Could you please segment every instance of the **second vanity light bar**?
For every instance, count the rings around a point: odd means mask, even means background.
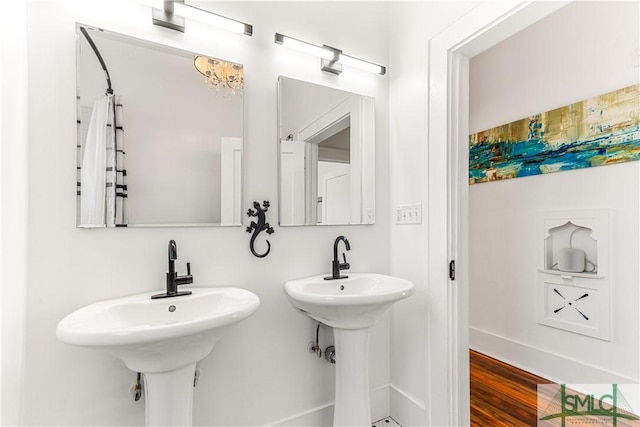
[[[341,74],[343,65],[382,75],[386,74],[386,68],[380,65],[347,55],[343,54],[341,50],[325,45],[319,46],[278,33],[275,33],[275,43],[287,47],[309,54],[320,57],[321,61],[322,70],[336,74]]]

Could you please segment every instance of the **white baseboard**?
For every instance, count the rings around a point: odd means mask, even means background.
[[[554,382],[561,384],[618,384],[637,383],[638,380],[587,364],[538,348],[485,331],[475,328],[469,328],[469,344],[470,348],[484,354]]]
[[[267,426],[278,427],[324,427],[333,425],[334,402],[332,402],[294,415],[273,423],[267,424]],[[390,385],[384,385],[372,390],[370,394],[371,412],[371,418],[373,422],[390,416]]]
[[[426,410],[423,404],[421,404],[416,400],[391,384],[389,387],[390,395],[390,414],[392,418],[404,427],[419,426],[424,426],[426,419]]]
[[[268,426],[276,427],[324,427],[333,425],[333,420],[334,404],[333,403],[315,408],[295,415],[274,423],[268,424]]]

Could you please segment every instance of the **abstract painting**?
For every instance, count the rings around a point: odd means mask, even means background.
[[[625,162],[640,159],[640,83],[556,109],[470,135],[469,164],[469,183],[472,184]]]

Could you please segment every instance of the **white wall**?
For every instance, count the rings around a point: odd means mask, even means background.
[[[426,195],[427,123],[428,41],[461,16],[476,6],[477,2],[399,2],[394,4],[390,14],[390,59],[389,63],[390,159],[390,206],[412,203],[422,203],[425,214],[427,205]],[[426,394],[428,347],[436,343],[428,343],[426,320],[429,312],[433,315],[441,314],[445,308],[430,305],[427,265],[427,219],[426,214],[421,225],[390,225],[391,242],[390,269],[392,274],[412,280],[416,285],[416,295],[399,303],[394,307],[391,333],[391,414],[401,425],[426,425],[430,413],[439,410],[427,407],[430,397]],[[441,393],[447,393],[446,387],[441,387]]]
[[[470,343],[471,347],[554,380],[574,383],[638,381],[638,286],[640,175],[640,163],[634,162],[469,186],[470,268]],[[637,58],[639,14],[637,2],[574,2],[470,60],[470,118],[469,129],[472,133],[630,85],[638,82]],[[538,211],[586,209],[609,207],[612,211],[612,276],[613,340],[608,342],[540,325],[535,320],[536,252],[539,248]]]
[[[143,421],[143,403],[135,403],[127,391],[136,378],[114,357],[57,342],[54,332],[57,322],[71,311],[95,301],[163,288],[166,265],[166,246],[169,239],[176,239],[179,249],[178,271],[184,271],[184,261],[190,261],[197,285],[235,285],[254,291],[262,301],[257,314],[240,324],[214,348],[212,354],[200,364],[203,373],[195,393],[194,424],[199,425],[261,425],[296,416],[332,402],[334,367],[308,354],[306,348],[315,330],[314,323],[291,308],[281,288],[287,279],[327,272],[332,255],[332,242],[339,233],[348,236],[352,247],[349,256],[353,271],[388,272],[389,258],[388,109],[387,78],[350,69],[338,77],[319,71],[319,59],[274,45],[273,34],[279,32],[313,42],[335,46],[350,54],[384,64],[388,63],[387,3],[303,3],[243,2],[211,3],[211,9],[254,24],[254,37],[235,35],[190,21],[184,35],[151,25],[149,8],[126,2],[29,2],[28,13],[30,130],[29,173],[29,265],[26,374],[24,421],[25,425],[140,425]],[[83,230],[75,228],[75,25],[76,21],[242,63],[245,67],[244,207],[254,200],[271,200],[268,221],[277,225],[277,77],[281,74],[376,97],[377,222],[374,226],[309,227],[279,228],[269,238],[273,249],[266,259],[257,259],[248,252],[249,236],[242,227],[232,228]],[[371,387],[384,397],[389,382],[388,317],[374,328],[371,340]],[[388,414],[388,398],[371,405],[383,416]],[[423,355],[407,356],[406,363],[421,363]]]
[[[0,242],[0,338],[0,425],[19,425],[23,391],[23,381],[25,350],[27,279],[27,241],[28,225],[27,221],[28,185],[28,106],[27,102],[28,84],[26,76],[27,64],[27,14],[25,2],[11,2],[3,12],[12,17],[0,28]]]

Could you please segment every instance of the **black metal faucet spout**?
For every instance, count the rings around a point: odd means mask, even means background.
[[[191,274],[190,263],[187,263],[187,274],[182,276],[178,276],[175,269],[175,262],[177,259],[177,246],[175,240],[170,240],[168,246],[168,271],[166,274],[166,293],[154,295],[150,298],[154,299],[172,297],[191,294],[191,291],[177,291],[178,285],[193,283],[193,277]]]
[[[174,240],[170,240],[168,246],[168,272],[171,273],[175,273],[175,260],[177,260],[177,246],[175,241]]]
[[[334,257],[332,263],[332,275],[324,278],[326,280],[331,280],[348,278],[348,276],[339,274],[341,270],[345,270],[350,268],[350,264],[346,261],[346,255],[343,251],[343,258],[344,262],[341,263],[338,258],[338,246],[341,241],[344,242],[345,247],[346,251],[350,251],[350,244],[347,238],[341,235],[336,238],[334,242],[333,253]]]

